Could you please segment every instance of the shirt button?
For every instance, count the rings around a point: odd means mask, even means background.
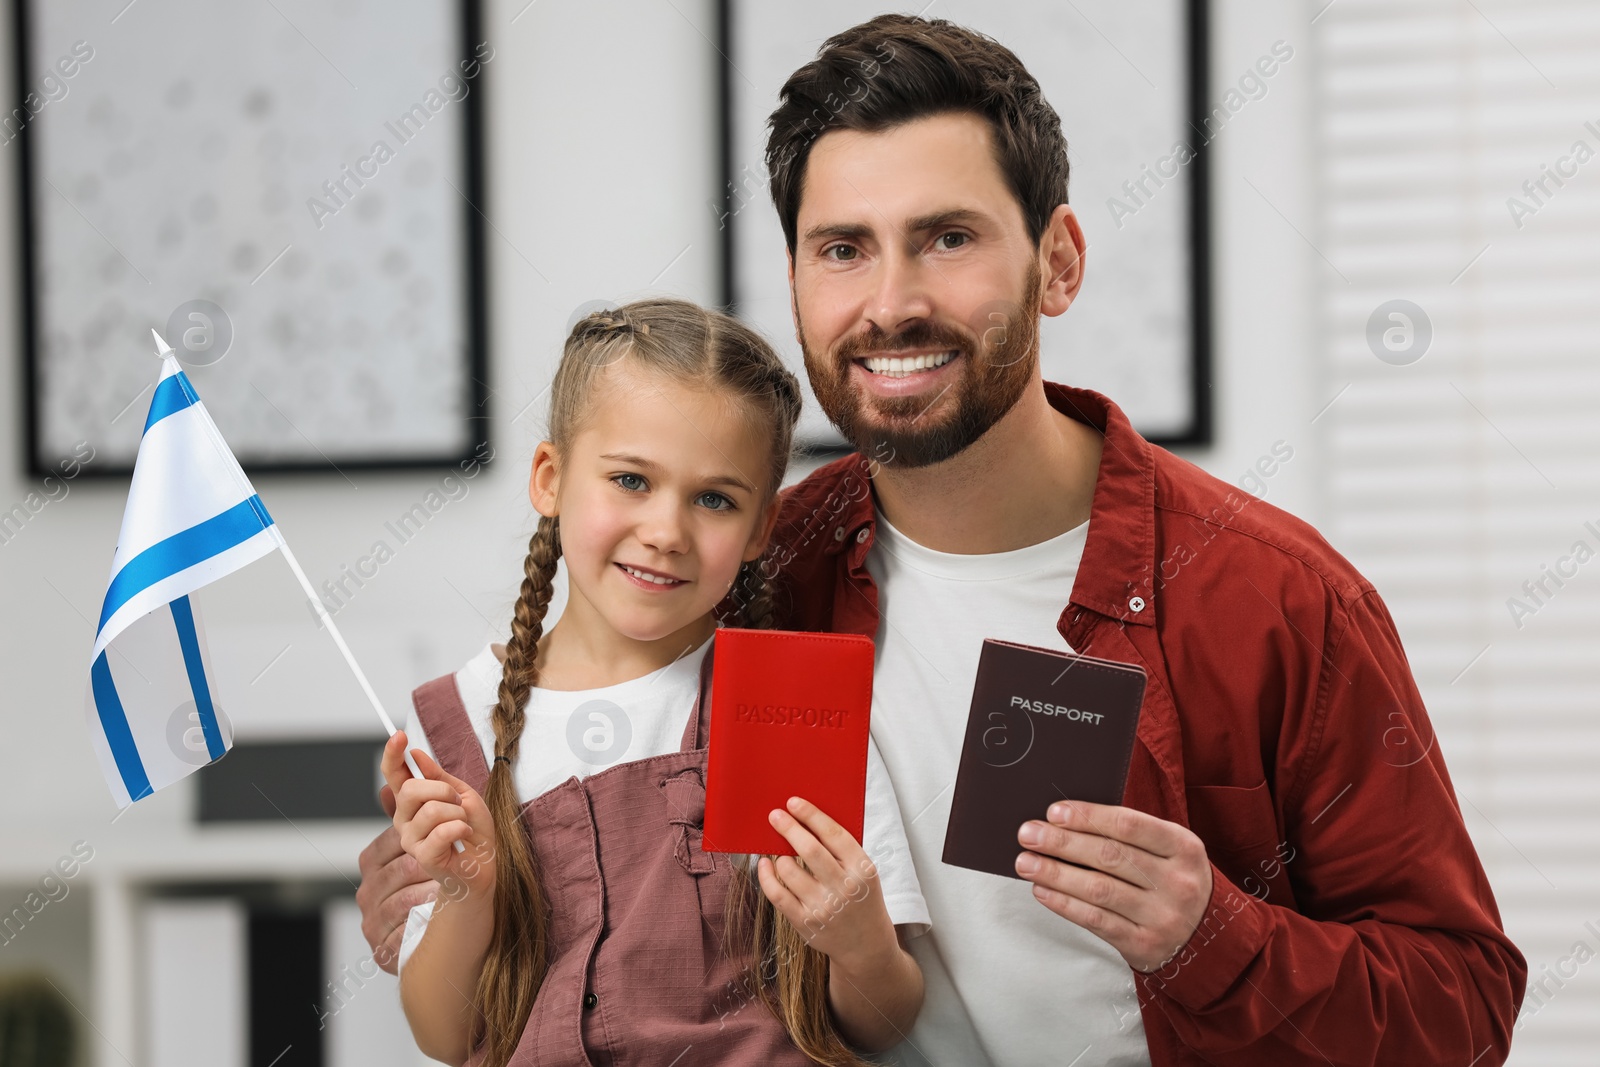
[[[1142,597],[1134,596],[1129,602],[1129,609],[1134,613],[1138,613],[1143,611],[1146,605],[1145,601]]]
[[[863,527],[858,533],[856,537],[857,543],[865,543],[869,536],[869,528]]]
[[[835,529],[834,537],[836,541],[843,541],[845,534],[845,530],[842,526]]]
[[[589,992],[584,995],[582,1003],[584,1008],[589,1009],[595,1007],[598,1001],[596,994]]]

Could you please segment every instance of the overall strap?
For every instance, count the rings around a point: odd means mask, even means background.
[[[700,667],[696,713],[689,718],[683,736],[680,748],[680,752],[689,752],[704,747],[709,733],[709,711],[712,683],[712,665],[715,648],[713,642],[713,647],[708,649]]]
[[[439,764],[449,773],[461,779],[481,794],[485,791],[489,774],[481,742],[472,726],[453,675],[443,675],[413,690],[413,702],[428,742]]]

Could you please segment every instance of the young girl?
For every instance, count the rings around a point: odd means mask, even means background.
[[[396,796],[395,823],[404,849],[442,885],[434,903],[413,909],[401,950],[401,1001],[421,1050],[448,1063],[519,1064],[684,1063],[863,1064],[855,1050],[878,1051],[899,1043],[921,1007],[922,977],[903,942],[929,922],[882,760],[869,748],[865,830],[872,857],[842,827],[799,797],[768,817],[800,857],[759,858],[753,879],[743,858],[701,851],[710,659],[718,605],[728,598],[734,623],[769,626],[772,602],[756,566],[770,536],[799,405],[799,385],[762,338],[729,317],[681,301],[653,300],[586,317],[570,333],[553,385],[548,439],[535,449],[529,493],[541,519],[530,543],[508,643],[487,648],[458,672],[418,688],[413,719],[384,749],[383,771]],[[548,634],[541,629],[560,557],[567,563],[568,603]],[[409,742],[426,778],[410,778],[402,760]]]

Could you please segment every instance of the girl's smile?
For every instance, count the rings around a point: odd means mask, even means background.
[[[628,579],[642,588],[654,592],[678,589],[688,584],[688,579],[674,577],[663,572],[616,562],[615,566],[619,568]]]

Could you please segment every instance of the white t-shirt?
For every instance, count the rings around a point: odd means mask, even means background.
[[[957,1067],[1047,1065],[1148,1065],[1150,1061],[1130,970],[1117,952],[1100,939],[1050,911],[1033,897],[1031,883],[943,864],[941,856],[982,641],[990,637],[1070,651],[1055,626],[1071,593],[1086,539],[1088,522],[1039,544],[1008,552],[972,555],[938,552],[919,545],[889,525],[880,514],[866,567],[878,586],[881,618],[877,639],[871,729],[896,787],[912,854],[933,922],[930,934],[909,945],[926,978],[927,999],[911,1035],[893,1052],[897,1063]]]
[[[611,686],[579,691],[531,690],[525,710],[525,725],[512,770],[519,800],[525,803],[574,776],[582,778],[616,764],[679,751],[689,716],[697,711],[699,672],[714,639],[656,672]],[[863,847],[876,866],[889,918],[911,938],[926,932],[930,920],[909,853],[899,808],[882,758],[869,737],[863,836]],[[453,676],[487,760],[494,754],[493,708],[497,703],[502,666],[491,645],[486,647]],[[403,968],[424,933],[434,906],[429,902],[411,909],[399,952],[399,966]],[[435,755],[413,708],[405,728],[410,745]]]

